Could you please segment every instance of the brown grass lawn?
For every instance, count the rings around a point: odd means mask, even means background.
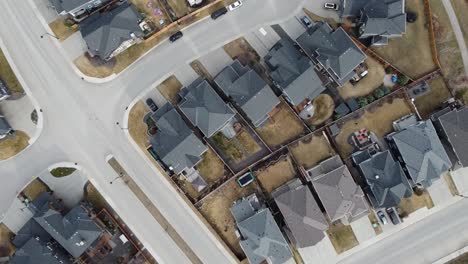
[[[85,197],[84,199],[90,202],[96,210],[97,211],[99,211],[107,207],[108,205],[105,199],[104,198],[94,186],[89,182],[88,183],[85,188]]]
[[[23,93],[24,91],[22,87],[10,66],[3,52],[0,49],[0,77],[6,84],[12,93]]]
[[[368,67],[368,74],[362,79],[354,85],[348,82],[342,87],[338,89],[340,96],[345,100],[362,96],[365,96],[371,93],[383,83],[383,79],[385,75],[385,70],[383,66],[379,62],[369,56],[365,61]]]
[[[349,120],[340,126],[341,131],[339,135],[335,138],[340,154],[343,158],[347,158],[352,153],[353,147],[348,142],[348,138],[351,134],[360,129],[366,128],[370,131],[374,132],[377,136],[381,137],[389,133],[393,130],[392,123],[393,121],[398,119],[403,116],[411,113],[411,109],[403,98],[396,98],[391,102],[387,102],[380,107],[374,106],[374,109],[366,110],[364,114],[358,118]]]
[[[449,189],[453,197],[454,196],[460,194],[456,186],[450,173],[449,172],[445,174],[444,173],[443,177],[446,182]]]
[[[202,160],[196,167],[202,177],[206,180],[208,184],[212,184],[222,178],[225,173],[225,169],[224,164],[222,161],[210,147],[207,152],[202,155]]]
[[[256,182],[254,182],[243,188],[238,185],[235,178],[232,178],[231,180],[204,199],[199,211],[211,225],[237,257],[241,260],[245,259],[245,255],[239,244],[239,240],[235,234],[236,227],[235,226],[235,220],[231,214],[230,209],[234,202],[257,191],[258,186]]]
[[[452,5],[455,12],[462,31],[464,36],[465,42],[466,43],[468,43],[468,16],[467,18],[468,10],[468,2],[465,0],[451,0]]]
[[[358,245],[359,244],[350,225],[344,225],[340,223],[336,223],[334,224],[330,224],[329,228],[326,232],[330,239],[335,249],[335,251],[339,254],[348,250]]]
[[[435,110],[446,100],[451,97],[450,93],[442,77],[435,79],[428,82],[431,88],[431,92],[417,98],[416,97],[415,103],[418,110],[423,119],[427,119],[430,115]]]
[[[98,78],[104,78],[109,76],[113,74],[113,69],[109,67],[104,65],[98,66],[94,66],[90,61],[85,55],[81,55],[80,57],[76,58],[73,62],[82,73],[88,76]]]
[[[227,44],[223,47],[225,51],[230,57],[234,59],[238,59],[244,64],[254,63],[259,61],[259,56],[256,52],[244,37],[241,37]]]
[[[249,154],[250,155],[255,153],[262,149],[260,147],[251,135],[246,131],[241,131],[236,137],[236,138],[241,144],[244,148],[248,155]]]
[[[48,186],[44,183],[38,178],[36,178],[22,190],[23,194],[31,201],[38,197],[41,194],[49,190]]]
[[[129,116],[128,124],[129,132],[131,136],[140,147],[146,151],[146,148],[149,144],[149,138],[146,133],[147,129],[147,125],[143,122],[143,118],[149,111],[148,107],[144,103],[143,101],[138,101],[133,107],[130,111]]]
[[[312,125],[319,125],[323,123],[327,120],[332,116],[335,109],[335,105],[333,100],[331,96],[327,94],[321,94],[315,98],[313,102],[314,109],[315,111],[313,117],[310,119],[306,122]]]
[[[468,253],[465,253],[461,255],[456,258],[451,260],[446,263],[447,264],[467,264],[468,262]]]
[[[29,136],[25,133],[21,131],[16,131],[16,133],[13,137],[0,140],[0,160],[5,160],[9,158],[14,156],[26,148],[29,144],[28,145]]]
[[[297,162],[299,166],[303,166],[307,169],[313,167],[321,161],[334,155],[336,153],[332,148],[327,140],[322,134],[318,136],[312,136],[300,141],[296,144],[292,144],[289,148],[292,154]]]
[[[295,115],[289,107],[283,102],[282,102],[277,106],[279,111],[275,113],[263,127],[255,129],[268,146],[272,148],[276,148],[283,144],[295,139],[303,133],[304,133],[305,129],[301,122]]]
[[[381,234],[383,231],[379,221],[376,216],[373,212],[370,212],[368,215],[368,217],[370,221],[373,226],[375,232],[377,236],[378,235]],[[375,228],[374,226],[375,224],[376,226]]]
[[[224,155],[229,158],[237,162],[240,161],[245,158],[244,154],[238,146],[234,143],[234,139],[229,140],[228,138],[224,136],[221,132],[217,132],[212,138],[212,139],[219,148]]]
[[[10,256],[14,253],[15,249],[15,246],[11,243],[11,239],[14,234],[5,224],[1,223],[0,224],[0,257]]]
[[[297,173],[293,166],[291,158],[289,156],[277,162],[262,170],[256,171],[254,173],[260,184],[267,193],[271,193],[275,189],[296,177]]]
[[[168,3],[176,14],[177,17],[182,17],[188,14],[190,10],[187,4],[187,1],[183,0],[167,0]]]
[[[73,34],[79,30],[79,28],[77,24],[69,26],[65,24],[63,20],[59,18],[50,23],[49,26],[53,32],[55,36],[59,38],[60,41],[63,41]]]
[[[421,208],[426,207],[429,209],[435,206],[428,192],[426,191],[425,190],[421,196],[414,194],[411,197],[407,198],[403,198],[400,203],[397,207],[399,211],[400,212],[404,215],[408,215]]]
[[[414,23],[407,23],[407,28],[406,33],[403,37],[390,40],[388,45],[383,47],[373,48],[378,54],[388,61],[393,64],[411,78],[416,79],[436,69],[432,56],[430,44],[430,39],[428,27],[426,25],[427,22],[424,13],[424,7],[423,0],[406,0],[406,9],[416,12],[418,15],[418,20]]]
[[[173,104],[177,104],[178,102],[178,94],[180,91],[182,87],[182,85],[177,78],[173,75],[169,77],[156,87],[166,99]]]

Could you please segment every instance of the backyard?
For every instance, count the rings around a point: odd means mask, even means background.
[[[222,178],[226,172],[223,162],[210,147],[207,152],[202,155],[202,161],[195,167],[200,174],[207,182],[208,184],[212,184],[216,182]]]
[[[29,145],[28,140],[29,142],[29,136],[25,133],[21,131],[17,131],[16,130],[15,135],[0,140],[0,160],[5,160],[9,158],[14,156],[23,150]]]
[[[299,166],[301,166],[307,169],[313,167],[321,161],[334,155],[335,152],[330,145],[328,141],[323,134],[320,133],[319,135],[314,135],[308,136],[301,140],[289,146],[290,151],[297,162]]]
[[[293,165],[291,158],[287,156],[282,158],[278,161],[272,164],[267,167],[260,170],[255,171],[254,174],[262,188],[268,193],[270,193],[277,188],[296,177],[297,173]]]
[[[291,109],[283,101],[277,106],[276,113],[272,116],[271,116],[267,123],[260,128],[257,128],[256,130],[260,136],[270,148],[274,149],[279,147],[297,138],[306,131],[301,121],[297,117]]]
[[[175,105],[179,102],[178,95],[182,87],[182,85],[177,78],[173,75],[169,77],[156,87],[164,97],[170,102]]]
[[[329,228],[326,232],[330,239],[332,244],[334,247],[336,252],[339,254],[352,248],[359,244],[350,225],[344,225],[341,223],[337,222],[329,224]]]
[[[334,112],[335,108],[335,104],[332,97],[330,95],[326,94],[321,94],[315,98],[313,102],[314,109],[314,113],[313,117],[307,120],[306,123],[314,126],[322,124],[330,118],[331,118]]]
[[[341,133],[335,138],[335,140],[341,156],[345,160],[353,151],[353,147],[349,142],[349,136],[356,131],[365,128],[374,133],[379,137],[382,137],[394,130],[393,129],[392,122],[411,113],[411,109],[404,98],[389,98],[382,101],[377,104],[372,106],[363,112],[359,112],[358,116],[355,115],[354,118],[343,121],[339,124]]]
[[[212,138],[212,139],[216,145],[227,158],[237,163],[247,158],[251,155],[261,150],[261,148],[247,131],[243,130],[238,132],[236,136],[232,139],[228,139],[225,135],[220,132],[216,133]]]
[[[2,79],[6,84],[10,91],[15,94],[20,94],[24,92],[22,87],[14,73],[1,49],[0,51],[0,79]]]
[[[154,24],[157,28],[159,30],[168,25],[172,22],[169,17],[164,7],[161,5],[159,0],[129,0],[129,2],[133,4],[138,10],[141,13],[145,14],[146,18]]]
[[[452,96],[451,95],[442,77],[440,77],[429,81],[428,82],[431,90],[428,93],[416,98],[415,100],[415,104],[422,118],[425,119],[429,118],[431,114],[439,107],[440,107],[442,103]]]

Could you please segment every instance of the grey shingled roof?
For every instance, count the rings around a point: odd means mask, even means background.
[[[354,69],[366,59],[366,55],[362,51],[353,41],[345,31],[341,27],[333,31],[331,27],[326,23],[322,21],[307,29],[308,30],[297,38],[298,43],[304,50],[308,54],[319,62],[340,85],[344,85],[348,81],[354,76]]]
[[[301,185],[293,189],[291,189],[275,197],[275,201],[278,206],[293,237],[292,239],[295,243],[296,247],[301,248],[312,246],[321,241],[325,235],[324,231],[328,229],[328,225],[325,218],[308,187],[301,184]]]
[[[444,149],[442,144],[430,119],[425,121],[422,121],[401,131],[395,132],[387,137],[395,144],[402,158],[410,176],[415,184],[421,184],[425,187],[430,186],[434,180],[438,179],[442,173],[448,170],[452,165],[447,154]]]
[[[380,36],[386,38],[400,36],[406,32],[406,15],[404,9],[404,0],[371,0],[362,8],[360,22],[361,25],[359,29],[360,37],[363,38],[374,36]]]
[[[264,59],[271,72],[271,76],[276,83],[283,89],[283,93],[287,96],[293,105],[297,105],[307,98],[312,100],[325,90],[325,87],[315,71],[310,60],[305,56],[303,56],[293,44],[292,42],[286,39],[282,39],[276,43],[265,57]]]
[[[443,115],[439,118],[440,123],[459,161],[463,167],[468,167],[468,108],[463,108],[459,110],[455,109]]]
[[[87,0],[50,0],[51,3],[59,14],[62,10],[63,11],[69,12],[85,4],[90,3],[92,4],[95,1]]]
[[[11,132],[12,129],[10,125],[6,119],[6,118],[0,115],[0,136],[6,135]]]
[[[350,222],[368,213],[368,207],[364,197],[364,194],[360,187],[355,183],[347,167],[346,167],[338,156],[334,156],[322,162],[311,170],[315,173],[312,173],[311,178],[312,183],[331,221],[333,222],[340,219],[346,222]]]
[[[231,97],[242,109],[255,126],[258,127],[262,125],[268,118],[268,114],[272,111],[273,108],[279,104],[279,100],[265,81],[253,70],[242,66],[237,59],[233,64],[223,69],[215,78],[215,83],[220,87],[224,94]]]
[[[152,118],[155,120],[158,131],[150,140],[153,149],[156,153],[167,166],[171,166],[176,174],[181,173],[184,169],[194,167],[201,159],[201,155],[207,150],[207,146],[202,143],[194,134],[173,106],[169,104],[166,104],[153,114]]]
[[[234,116],[234,112],[230,108],[213,89],[209,83],[205,80],[199,80],[195,81],[193,87],[192,85],[187,88],[187,93],[183,99],[179,106],[181,110],[193,124],[199,128],[204,134],[208,138],[212,136],[228,123]]]
[[[14,255],[11,259],[9,263],[14,264],[60,264],[59,260],[54,257],[53,254],[54,252],[48,249],[44,243],[33,238],[30,238],[23,246],[17,249]],[[64,262],[61,263],[69,263],[66,259],[60,259]]]
[[[88,51],[93,55],[98,56],[103,59],[107,59],[123,42],[132,39],[131,33],[140,39],[144,35],[139,25],[142,18],[135,7],[126,2],[115,8],[102,13],[98,12],[92,15],[81,23],[80,24],[80,31],[88,47]]]
[[[369,197],[374,208],[387,208],[397,206],[400,202],[402,198],[406,198],[412,196],[412,189],[399,162],[395,161],[389,150],[384,151],[386,152],[380,152],[374,155],[365,161],[359,164],[360,169],[365,178],[370,190],[371,194]]]

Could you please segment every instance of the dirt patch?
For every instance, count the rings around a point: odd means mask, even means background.
[[[202,155],[202,161],[195,167],[200,174],[207,182],[208,184],[212,184],[216,182],[223,177],[225,173],[225,169],[224,164],[222,161],[210,147],[207,152]]]
[[[376,60],[370,57],[369,57],[364,61],[367,65],[368,69],[368,74],[362,79],[354,85],[349,82],[342,87],[338,89],[340,96],[345,100],[362,96],[365,96],[371,93],[380,86],[382,85],[385,74],[385,70],[383,66]]]
[[[402,218],[406,217],[417,210],[426,207],[429,209],[435,206],[428,192],[427,190],[423,191],[421,195],[413,194],[411,197],[407,198],[403,198],[400,203],[397,207],[398,212]]]
[[[254,64],[259,62],[260,58],[259,56],[249,43],[247,41],[245,38],[241,37],[227,44],[223,47],[225,51],[231,58],[236,59],[237,59],[244,65]]]
[[[329,224],[329,228],[326,232],[330,239],[332,244],[334,247],[336,252],[339,254],[348,250],[358,245],[359,244],[350,225],[344,225],[338,222],[337,223]]]
[[[418,15],[418,20],[414,23],[407,23],[407,30],[403,37],[389,40],[389,44],[385,46],[372,48],[373,50],[389,62],[393,64],[405,74],[414,79],[416,79],[436,69],[437,67],[434,62],[432,55],[430,44],[430,39],[428,21],[425,17],[424,0],[406,0],[406,10],[416,12]]]
[[[305,129],[302,123],[287,105],[282,101],[277,107],[277,112],[272,116],[270,118],[266,124],[260,128],[255,129],[261,137],[269,147],[276,148],[295,139],[299,136],[304,133]]]
[[[446,100],[451,97],[450,93],[444,82],[443,78],[439,78],[429,81],[428,84],[430,85],[431,91],[426,94],[416,98],[415,104],[422,118],[425,119],[429,118],[432,113]]]
[[[25,133],[21,131],[16,131],[15,135],[12,136],[4,139],[0,140],[0,160],[5,160],[12,157],[16,155],[26,148],[29,144],[28,142],[29,140],[29,136]]]
[[[235,234],[236,228],[236,224],[230,210],[234,202],[253,193],[257,192],[258,186],[256,182],[254,182],[243,188],[238,185],[235,178],[233,178],[223,186],[206,197],[199,209],[200,212],[216,231],[237,257],[241,260],[245,259],[245,255],[239,244],[239,240]]]
[[[24,92],[24,91],[16,76],[10,66],[2,50],[0,50],[0,77],[6,84],[8,88],[12,93],[21,94]]]
[[[168,25],[172,22],[169,17],[169,15],[165,9],[158,0],[129,0],[129,2],[133,4],[138,10],[141,13],[145,14],[147,19],[154,25],[156,26],[157,30],[161,30],[164,27]]]
[[[79,30],[79,28],[77,24],[69,24],[61,19],[59,18],[49,24],[49,26],[53,32],[56,37],[58,37],[61,42],[68,38],[68,37]]]
[[[14,233],[10,230],[8,228],[5,224],[1,223],[0,224],[0,259],[1,257],[12,256],[15,251],[15,247],[11,242],[11,240],[14,235]]]
[[[30,201],[34,200],[41,194],[45,192],[49,191],[49,189],[47,185],[38,178],[36,178],[23,189],[22,192]]]
[[[307,169],[311,168],[327,158],[334,156],[335,152],[330,145],[327,139],[322,135],[318,136],[311,136],[294,144],[290,145],[289,149],[297,162],[299,166],[302,166]]]
[[[255,171],[254,173],[256,177],[260,184],[267,193],[271,193],[275,189],[296,177],[297,173],[293,165],[291,158],[289,156],[261,170]]]
[[[358,130],[365,128],[374,133],[380,138],[394,130],[393,129],[392,123],[401,117],[411,113],[411,109],[405,100],[401,98],[396,98],[389,101],[380,106],[375,106],[367,110],[357,118],[346,121],[340,125],[340,134],[335,138],[340,154],[343,158],[347,158],[352,153],[353,149],[352,145],[349,144],[348,139],[351,134]]]
[[[147,134],[147,125],[143,121],[144,116],[150,111],[142,101],[138,101],[133,107],[130,111],[129,116],[128,123],[128,127],[130,135],[140,147],[146,152],[146,148],[149,144],[149,138]]]
[[[327,94],[321,94],[315,98],[313,102],[314,110],[315,111],[313,116],[311,119],[307,120],[307,123],[315,126],[323,123],[330,118],[333,114],[335,107],[334,101],[333,100],[331,96]]]
[[[180,91],[182,87],[182,85],[177,78],[173,75],[171,75],[171,76],[158,85],[157,88],[166,99],[170,102],[175,105],[179,102],[179,98],[178,94]]]

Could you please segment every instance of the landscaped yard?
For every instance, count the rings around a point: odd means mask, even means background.
[[[178,94],[180,91],[182,87],[182,85],[177,78],[173,75],[169,77],[156,87],[166,99],[174,105],[178,103]]]
[[[38,178],[36,178],[23,189],[22,192],[27,198],[31,201],[35,199],[41,194],[44,192],[50,191],[47,185]]]
[[[335,105],[333,99],[330,95],[326,94],[321,94],[314,99],[313,103],[314,109],[314,113],[313,117],[308,120],[307,119],[307,123],[316,126],[314,125],[319,125],[323,123],[333,116],[333,114],[335,109]]]
[[[141,148],[146,152],[146,148],[149,144],[149,138],[147,134],[147,125],[143,122],[143,118],[149,111],[146,105],[142,101],[138,101],[131,109],[129,115],[128,124],[128,128],[130,135]]]
[[[329,224],[329,228],[326,232],[330,239],[334,247],[336,252],[339,254],[352,248],[359,244],[350,225],[344,225],[340,223]]]
[[[9,89],[12,93],[23,93],[24,91],[22,87],[10,66],[2,50],[0,50],[0,77],[6,84]]]
[[[257,191],[258,187],[257,183],[255,181],[242,189],[238,184],[234,178],[204,199],[199,209],[200,212],[211,225],[237,257],[241,260],[245,259],[245,255],[239,244],[239,240],[236,235],[236,224],[230,210],[234,202]]]
[[[212,138],[216,145],[226,157],[234,161],[235,162],[239,162],[247,158],[252,154],[260,150],[261,150],[260,146],[257,144],[250,134],[246,131],[240,131],[233,139],[229,139],[220,132],[214,135]]]
[[[284,144],[296,139],[306,131],[302,123],[285,103],[281,102],[277,107],[277,111],[269,120],[265,125],[260,128],[257,128],[256,130],[260,136],[270,148],[277,148]]]
[[[426,94],[416,98],[415,104],[419,112],[423,119],[427,119],[437,108],[441,106],[442,103],[451,97],[450,93],[442,77],[440,77],[427,82],[430,86],[431,90],[430,92]]]
[[[342,87],[338,89],[340,96],[345,100],[362,96],[365,96],[371,93],[377,88],[382,85],[385,74],[385,70],[383,66],[379,62],[369,56],[365,61],[368,67],[368,74],[362,79],[354,85],[349,82]]]
[[[289,148],[292,154],[297,162],[299,166],[302,166],[307,169],[313,167],[321,161],[334,155],[335,152],[330,145],[327,139],[322,134],[318,134],[320,135],[308,136],[302,140],[290,145]]]
[[[8,228],[5,224],[1,223],[0,224],[0,258],[13,255],[13,254],[15,250],[15,246],[11,243],[11,239],[14,235],[14,233],[8,229]]]
[[[223,177],[226,171],[225,170],[224,164],[222,161],[210,147],[207,152],[202,155],[202,161],[195,167],[200,174],[207,182],[208,184],[212,184],[216,182]]]
[[[373,48],[377,53],[389,62],[393,64],[405,74],[414,79],[416,79],[436,69],[436,66],[433,60],[430,45],[430,36],[424,11],[424,4],[423,0],[406,0],[406,10],[416,12],[418,16],[416,23],[407,23],[407,27],[405,35],[401,38],[397,38],[390,40],[388,45],[381,47]]]
[[[353,146],[348,143],[348,139],[351,134],[358,130],[365,128],[374,133],[379,137],[381,137],[393,131],[392,123],[401,117],[411,113],[411,109],[404,98],[394,98],[392,99],[386,99],[387,102],[380,106],[376,105],[373,106],[358,117],[344,121],[344,123],[339,124],[341,132],[335,139],[340,154],[343,158],[347,158],[353,151]]]
[[[72,25],[59,18],[49,24],[49,26],[53,32],[55,36],[59,38],[60,41],[63,41],[74,33],[78,31],[79,29],[78,25],[76,24]]]
[[[57,168],[55,168],[51,171],[50,172],[52,176],[57,177],[64,177],[70,175],[76,170],[75,168],[59,167]]]
[[[267,193],[271,193],[275,189],[296,177],[297,173],[293,165],[291,158],[288,156],[279,161],[272,164],[266,168],[254,172],[255,176],[263,188]]]
[[[14,156],[23,150],[28,146],[29,136],[25,133],[21,131],[16,131],[15,135],[9,138],[1,139],[0,142],[0,160],[5,160],[9,158]]]
[[[411,197],[407,198],[403,198],[400,203],[397,207],[397,209],[401,217],[403,218],[414,212],[419,209],[424,208],[422,207],[427,207],[427,209],[434,207],[434,204],[428,192],[424,191],[421,195],[416,195],[416,193],[414,193]]]

